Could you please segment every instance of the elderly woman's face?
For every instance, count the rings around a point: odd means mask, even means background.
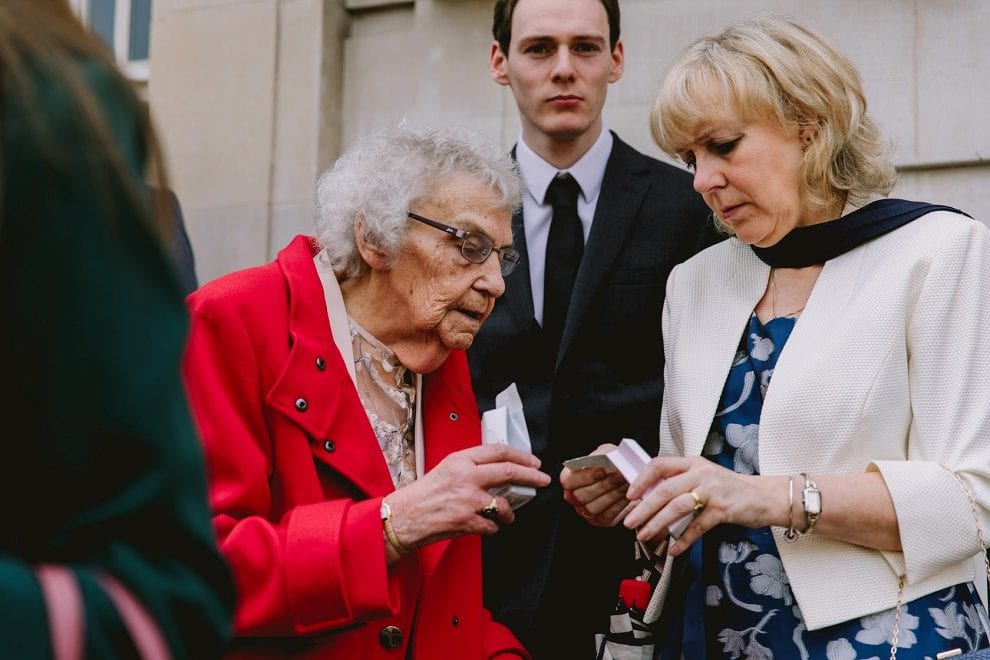
[[[694,186],[719,220],[732,229],[741,242],[765,248],[776,243],[795,227],[825,220],[805,203],[801,194],[799,169],[804,137],[797,127],[787,130],[774,121],[766,120],[747,122],[731,116],[708,120],[699,126],[692,142],[678,150],[679,155],[694,171]]]
[[[483,264],[471,263],[461,255],[460,240],[434,227],[410,219],[404,244],[387,277],[399,304],[398,318],[409,332],[402,343],[417,346],[410,356],[396,351],[403,364],[418,372],[430,371],[441,364],[452,349],[467,349],[505,288],[498,253],[494,251]],[[503,207],[490,187],[465,174],[459,174],[442,183],[439,191],[432,197],[415,204],[411,210],[419,215],[455,228],[488,236],[496,248],[508,247],[512,245],[511,212]]]

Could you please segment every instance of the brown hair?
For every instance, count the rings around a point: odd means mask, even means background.
[[[498,42],[504,55],[508,58],[511,39],[511,28],[513,13],[520,0],[496,0],[494,8],[492,32],[494,40]],[[607,14],[609,29],[610,48],[613,52],[620,37],[620,15],[619,0],[600,0]]]
[[[146,176],[156,188],[165,189],[167,184],[162,154],[148,114],[129,83],[120,74],[106,46],[83,26],[64,0],[3,0],[0,4],[0,108],[6,117],[15,108],[22,136],[52,172],[63,172],[68,166],[63,149],[86,149],[92,156],[92,169],[78,174],[90,177],[98,193],[108,195],[113,188],[122,189],[130,205],[140,209],[147,209],[149,191],[138,185],[128,168],[127,158],[108,121],[107,109],[94,92],[87,74],[90,64],[98,66],[100,75],[108,80],[114,97],[133,107],[138,134],[138,148]],[[45,92],[39,85],[40,80],[53,80],[70,104],[64,114],[73,118],[85,144],[64,144],[59,140],[56,127],[46,125],[45,118],[52,116],[41,99]],[[168,201],[166,195],[154,195],[152,229],[164,242],[168,239]],[[0,152],[0,173],[6,165]],[[5,192],[0,188],[0,201]]]
[[[794,126],[811,129],[814,137],[804,153],[801,168],[803,193],[811,205],[824,210],[839,200],[862,204],[875,194],[886,195],[893,187],[896,176],[890,155],[890,146],[867,111],[867,105],[859,74],[854,65],[822,34],[797,20],[779,14],[768,14],[758,18],[737,23],[716,34],[702,36],[687,46],[665,73],[651,112],[651,134],[660,148],[675,158],[681,146],[690,142],[699,123],[714,112],[728,110],[744,120],[773,119],[783,127]]]

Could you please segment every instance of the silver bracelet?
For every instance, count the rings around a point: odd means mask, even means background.
[[[784,533],[784,539],[788,542],[795,542],[800,537],[801,533],[796,530],[793,525],[793,476],[789,476],[789,496],[788,519],[788,528]]]

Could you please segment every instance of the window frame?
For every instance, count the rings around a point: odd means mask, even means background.
[[[140,60],[129,60],[130,42],[130,29],[132,4],[131,0],[115,0],[114,7],[114,30],[112,51],[115,59],[125,76],[134,81],[147,83],[149,77],[150,43],[150,36],[151,26],[149,21],[149,58]],[[89,28],[89,0],[69,0],[69,4],[85,25]]]

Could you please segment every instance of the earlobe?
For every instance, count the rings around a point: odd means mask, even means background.
[[[506,67],[507,57],[497,41],[493,41],[491,46],[490,59],[490,72],[493,79],[497,83],[505,86],[509,85],[509,80],[506,71]]]

